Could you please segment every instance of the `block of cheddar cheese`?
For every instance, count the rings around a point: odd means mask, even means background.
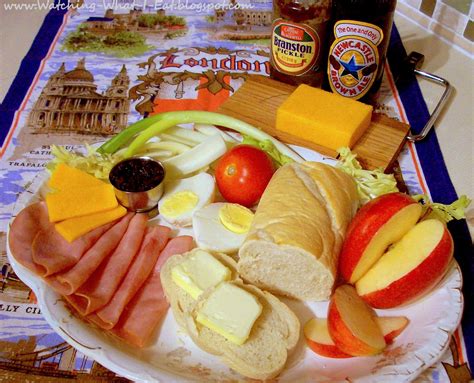
[[[372,113],[372,106],[335,94],[303,84],[299,86],[283,103],[277,110],[276,129],[293,135],[321,146],[336,150],[342,147],[352,147],[370,125]]]

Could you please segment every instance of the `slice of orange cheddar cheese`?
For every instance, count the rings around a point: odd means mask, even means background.
[[[69,188],[47,194],[46,199],[50,222],[58,222],[67,219],[105,211],[115,208],[118,204],[112,185],[103,183],[99,186],[75,187]]]
[[[50,178],[48,182],[48,186],[53,189],[57,191],[71,188],[72,187],[77,187],[100,186],[104,184],[104,182],[85,172],[73,167],[67,165],[63,163],[57,165],[55,169],[52,173]]]
[[[55,224],[56,229],[68,242],[72,242],[79,237],[96,228],[118,219],[125,215],[127,211],[124,207],[120,205],[108,211],[67,219]]]
[[[305,85],[300,85],[283,103],[277,110],[276,129],[293,135],[321,146],[336,150],[342,147],[352,147],[370,125],[372,113],[372,106],[335,94]]]

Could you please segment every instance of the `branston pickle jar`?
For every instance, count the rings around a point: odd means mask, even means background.
[[[381,83],[384,69],[384,64],[390,36],[396,4],[396,0],[333,0],[331,27],[329,33],[330,46],[327,58],[327,76],[324,84],[324,88],[340,95],[365,102],[373,102]]]
[[[314,86],[321,87],[324,75],[326,55],[325,46],[327,28],[330,16],[331,0],[273,0],[273,13],[274,19],[272,27],[271,54],[271,76],[278,80],[295,85],[304,83]]]

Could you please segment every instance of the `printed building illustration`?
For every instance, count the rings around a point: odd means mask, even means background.
[[[146,13],[141,9],[134,9],[129,11],[129,13],[114,13],[114,9],[107,9],[103,17],[89,17],[86,21],[85,25],[89,31],[97,33],[107,33],[124,31],[143,32],[159,32],[163,30],[187,30],[185,19],[173,16],[167,16],[163,9],[157,10],[156,13]]]
[[[263,26],[270,26],[272,23],[272,11],[267,10],[249,9],[239,9],[232,11],[227,11],[224,9],[218,9],[214,11],[217,22],[224,22],[229,17],[238,25]]]
[[[104,135],[113,134],[125,128],[127,124],[130,102],[128,98],[128,91],[130,80],[125,65],[112,81],[110,85],[103,94],[97,92],[97,88],[92,73],[85,68],[85,59],[81,59],[73,70],[67,72],[63,63],[57,72],[51,76],[42,91],[29,115],[27,126],[32,129],[33,133],[75,133]]]

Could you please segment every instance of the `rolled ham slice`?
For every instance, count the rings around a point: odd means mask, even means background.
[[[33,260],[40,270],[38,274],[44,277],[69,269],[76,264],[85,253],[114,223],[110,223],[99,227],[78,238],[72,242],[69,242],[60,235],[56,230],[52,224],[46,229],[39,231],[34,240],[32,246],[32,256]]]
[[[109,303],[95,313],[99,320],[94,322],[104,329],[110,329],[114,327],[118,321],[125,307],[141,287],[152,271],[161,252],[168,241],[168,238],[171,231],[170,227],[160,226],[148,228],[144,239],[140,249],[130,269]]]
[[[160,279],[160,273],[161,267],[169,257],[175,254],[181,254],[191,250],[194,246],[193,239],[191,236],[180,236],[170,240],[164,249],[161,253],[151,274],[137,294],[133,298],[126,307],[117,325],[111,331],[126,342],[137,347],[143,347],[149,343],[153,332],[167,312],[169,305],[165,298]]]
[[[110,255],[115,250],[126,231],[131,219],[135,214],[129,213],[123,217],[100,237],[96,243],[90,248],[72,268],[65,272],[56,274],[46,278],[47,283],[56,291],[62,295],[69,295],[74,293],[93,273],[97,269],[104,259]]]
[[[46,202],[39,202],[29,205],[20,211],[13,221],[10,228],[8,240],[11,253],[17,262],[37,275],[44,273],[44,269],[33,262],[32,245],[35,238],[39,232],[52,226],[49,221]]]
[[[86,316],[106,305],[111,299],[121,282],[140,248],[145,233],[148,218],[146,214],[136,214],[132,219],[123,237],[115,250],[84,283],[74,294],[64,297],[81,315]]]

